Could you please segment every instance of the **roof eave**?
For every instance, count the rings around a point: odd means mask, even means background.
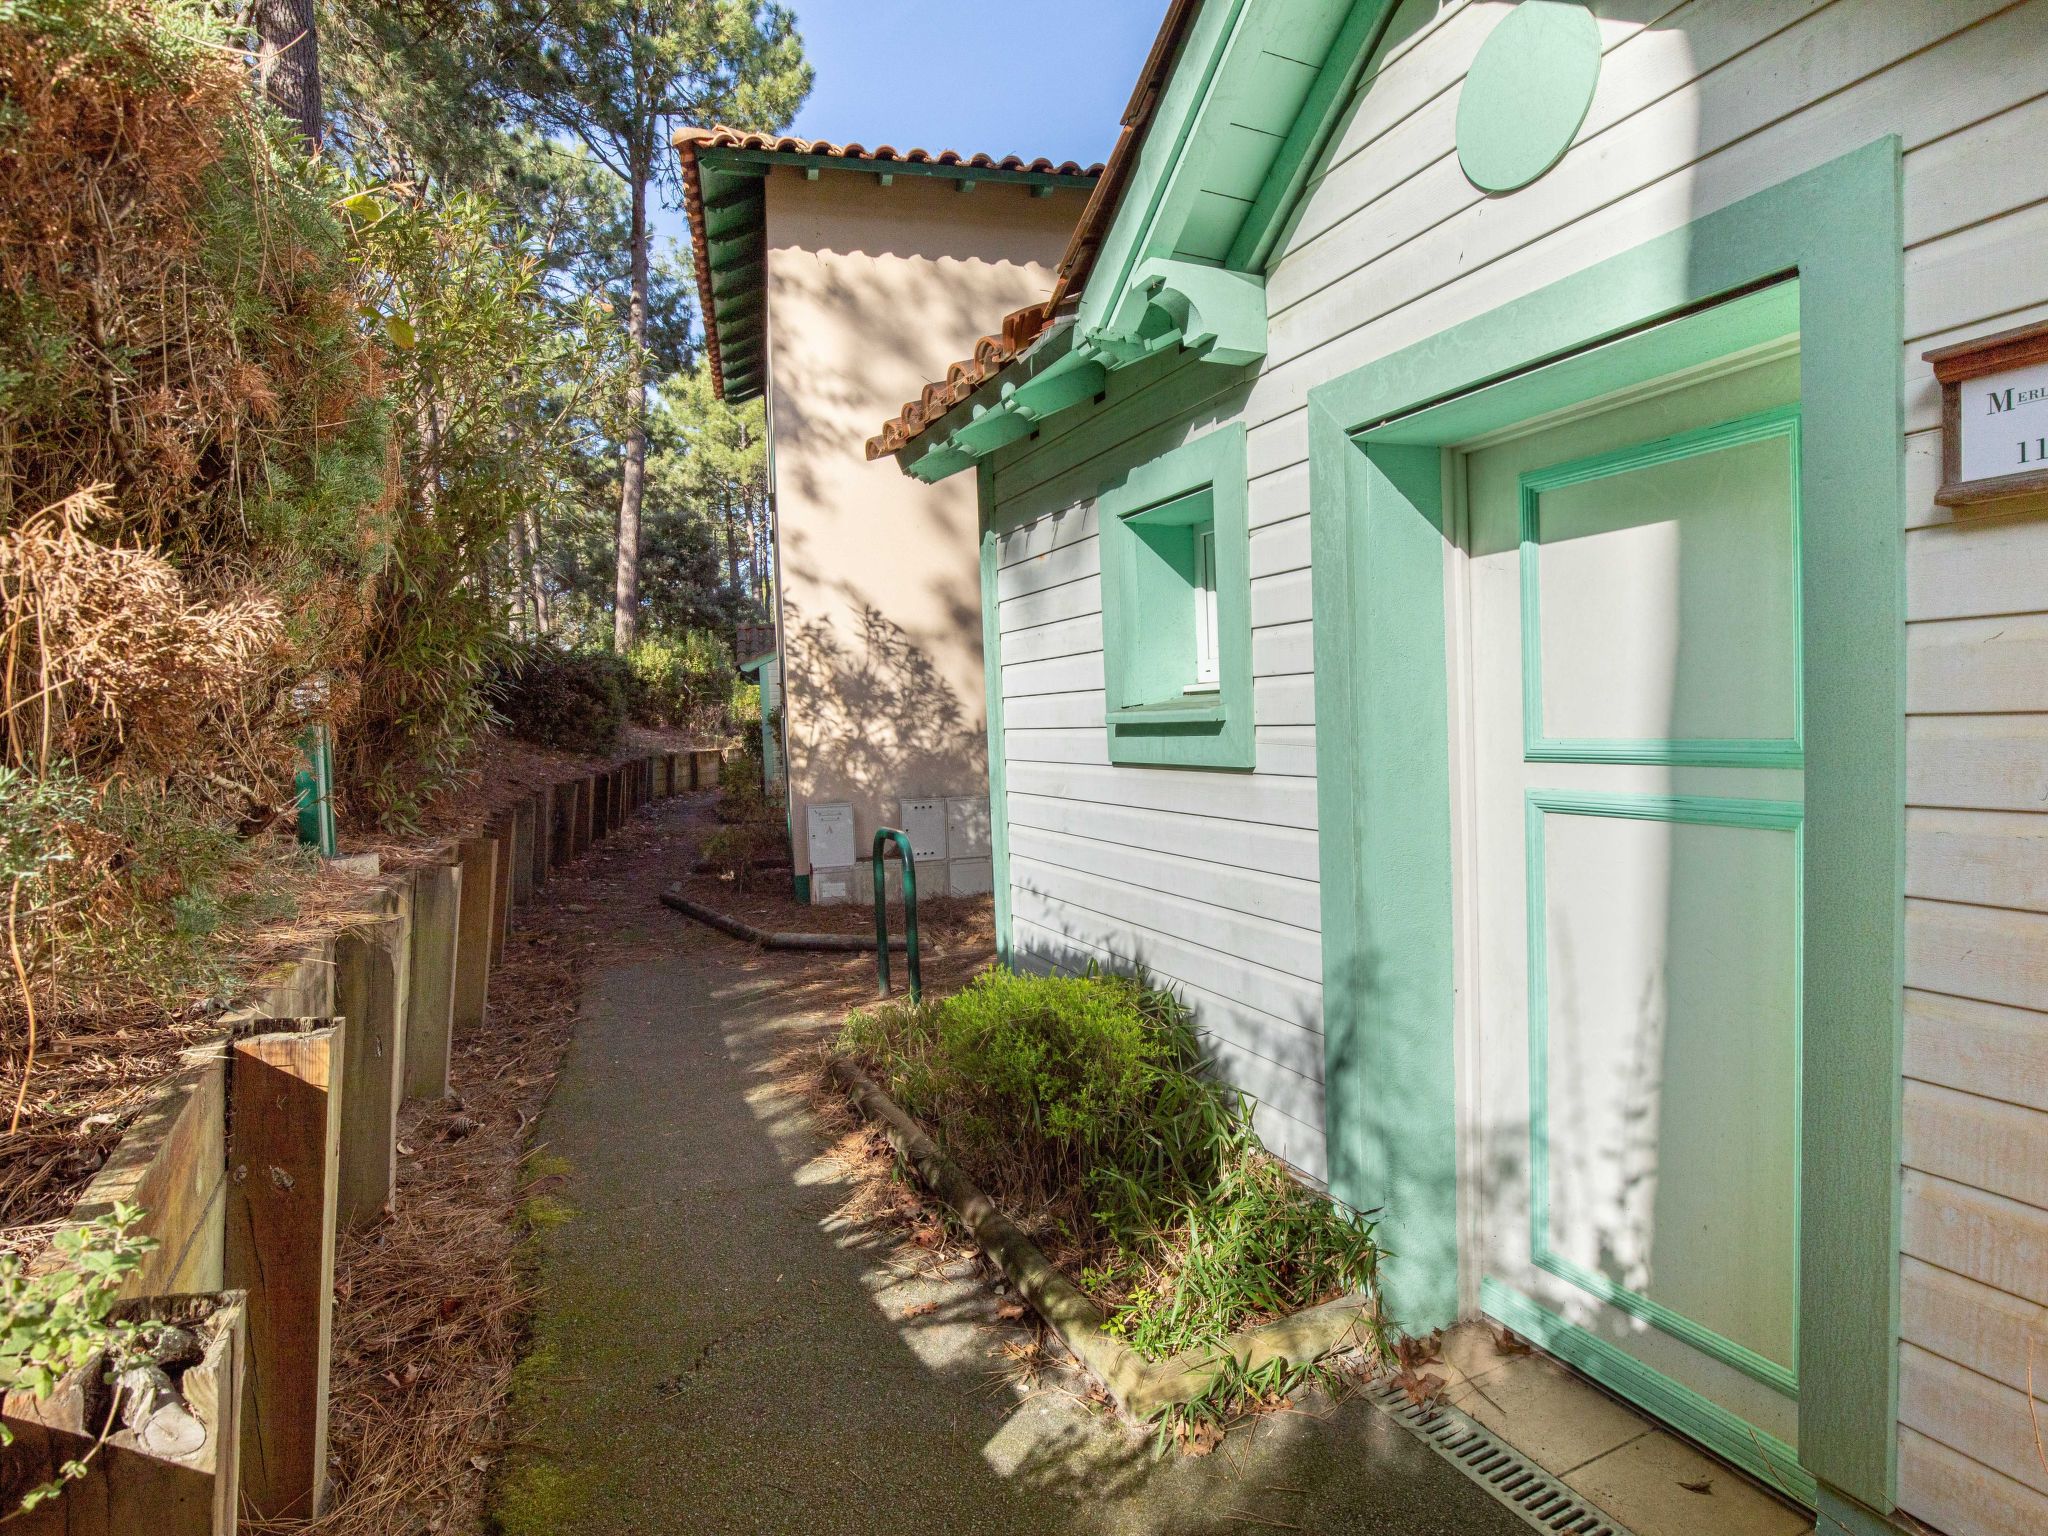
[[[1075,350],[1090,351],[1112,372],[1177,343],[1213,363],[1239,367],[1265,354],[1264,273],[1318,159],[1355,91],[1396,7],[1392,0],[1335,0],[1182,4],[1176,0],[1125,114],[1125,129],[1062,266],[1051,303],[1079,314]],[[1262,51],[1320,61],[1305,88],[1258,193],[1220,261],[1181,253],[1180,224],[1203,179],[1187,170],[1216,161],[1193,153],[1212,129],[1228,130],[1243,71]],[[948,452],[937,461],[951,473],[982,456],[976,445],[1001,441],[1004,430],[976,415],[965,423],[926,411],[920,423],[913,403],[869,443],[870,458],[891,451],[912,474],[926,457],[914,447],[927,435]],[[993,409],[984,380],[973,396],[978,408]],[[1012,359],[991,372],[1006,376],[1019,365]]]
[[[753,134],[723,127],[684,127],[672,139],[681,163],[685,209],[692,235],[693,262],[715,394],[733,404],[762,395],[767,377],[765,328],[758,312],[765,293],[765,189],[751,196],[715,184],[729,180],[764,187],[769,170],[791,165],[814,179],[827,170],[868,175],[884,186],[898,176],[947,179],[966,187],[983,182],[1029,186],[1036,195],[1094,186],[1103,168],[1048,160],[897,149]]]

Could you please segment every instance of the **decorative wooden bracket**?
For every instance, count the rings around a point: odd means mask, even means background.
[[[1204,361],[1237,367],[1260,359],[1267,352],[1267,313],[1264,281],[1260,276],[1171,258],[1151,258],[1138,267],[1106,330],[1114,337],[1139,340],[1143,351],[1157,350],[1158,343],[1170,337],[1189,349],[1201,352]],[[1149,313],[1154,310],[1168,322],[1164,330]]]

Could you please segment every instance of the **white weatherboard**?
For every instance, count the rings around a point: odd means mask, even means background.
[[[904,799],[899,802],[900,819],[898,825],[909,836],[915,860],[920,864],[945,859],[947,852],[947,807],[944,799],[934,798]]]
[[[813,804],[807,808],[807,834],[810,862],[814,869],[850,867],[856,862],[853,807],[845,803],[832,804]]]
[[[2048,363],[2037,363],[1963,381],[1959,387],[1960,478],[1964,483],[2048,470]]]

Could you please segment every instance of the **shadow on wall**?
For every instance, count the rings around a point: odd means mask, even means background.
[[[986,726],[981,718],[967,718],[958,695],[928,652],[900,625],[850,591],[844,622],[805,613],[794,598],[784,598],[786,663],[793,693],[802,690],[790,713],[792,775],[799,794],[808,798],[872,800],[905,795],[967,793],[986,783]],[[962,622],[977,623],[979,615],[967,614]]]
[[[864,444],[907,402],[917,399],[926,384],[944,379],[948,366],[971,353],[979,337],[1000,325],[1003,315],[1039,297],[1051,286],[1050,271],[1017,262],[982,265],[950,259],[931,263],[874,262],[823,252],[778,265],[772,302],[782,324],[803,341],[777,350],[774,403],[779,491],[802,502],[824,507],[845,496],[845,486],[871,473],[876,494],[909,505],[951,501],[903,475],[892,461],[866,462]]]

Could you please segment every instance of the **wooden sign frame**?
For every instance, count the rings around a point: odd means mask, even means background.
[[[1942,506],[1959,507],[2048,493],[2048,466],[1998,477],[1965,482],[1962,478],[1961,386],[1968,380],[2048,361],[2048,320],[1928,351],[1922,359],[1931,363],[1942,392],[1943,480],[1934,500]]]

